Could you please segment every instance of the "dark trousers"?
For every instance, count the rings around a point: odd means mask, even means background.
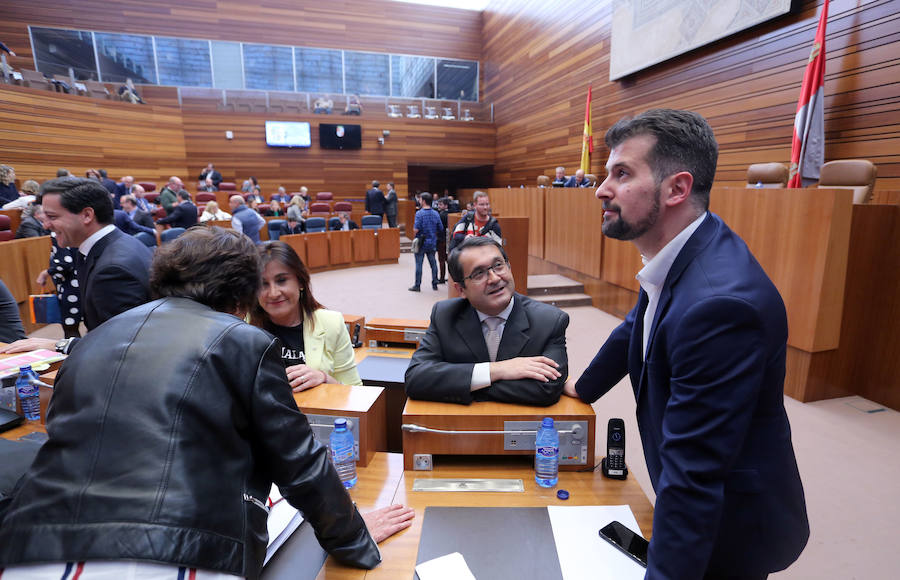
[[[388,227],[392,228],[396,228],[397,215],[395,214],[386,214],[388,225]]]
[[[446,240],[439,240],[437,243],[437,256],[440,267],[440,273],[439,280],[446,280],[447,245]]]

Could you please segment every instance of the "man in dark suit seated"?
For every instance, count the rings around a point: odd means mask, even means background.
[[[589,180],[585,177],[585,173],[583,169],[578,169],[574,176],[570,177],[566,182],[565,187],[570,188],[582,188],[589,187],[591,184]]]
[[[78,247],[77,278],[84,323],[89,332],[112,317],[149,300],[149,267],[152,255],[150,249],[137,239],[120,231],[114,224],[114,212],[108,191],[98,181],[69,177],[46,181],[41,187],[42,203],[46,222],[52,232],[56,232],[59,247]],[[66,354],[77,339],[65,339],[58,342],[52,339],[30,338],[12,343],[0,352],[24,352],[40,348],[55,349]]]
[[[349,212],[339,212],[336,219],[329,220],[332,231],[346,231],[360,229],[357,223],[349,219]]]
[[[172,213],[165,217],[158,220],[157,224],[173,227],[180,227],[186,229],[198,223],[198,213],[197,208],[191,201],[190,192],[183,190],[177,193],[180,203],[174,207]]]
[[[565,174],[565,167],[560,166],[555,169],[555,178],[552,183],[552,187],[565,187],[566,184],[569,178]]]
[[[789,566],[800,554],[810,537],[804,496],[784,405],[783,385],[786,367],[787,318],[782,298],[744,242],[708,209],[719,150],[711,128],[701,116],[687,111],[653,110],[615,124],[605,136],[609,149],[608,176],[596,192],[604,208],[602,232],[610,238],[632,241],[646,262],[637,276],[642,288],[635,307],[612,333],[577,383],[566,383],[565,392],[592,404],[629,373],[635,395],[638,425],[651,482],[656,493],[653,533],[649,548],[647,578],[711,578],[758,579]]]
[[[514,292],[514,282],[506,254],[497,242],[487,237],[468,237],[452,251],[448,260],[449,274],[462,297],[438,302],[433,309],[429,328],[413,356],[405,376],[406,392],[410,398],[467,404],[487,400],[532,405],[547,406],[558,402],[568,371],[565,333],[569,320],[568,315],[554,306],[546,305]]]
[[[152,229],[156,226],[150,213],[139,209],[137,203],[137,198],[133,195],[128,194],[121,199],[123,211],[137,224]]]

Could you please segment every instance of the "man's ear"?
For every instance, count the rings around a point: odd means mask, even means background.
[[[692,190],[693,182],[693,177],[691,173],[686,171],[682,171],[672,175],[668,179],[669,182],[666,195],[664,197],[664,201],[667,206],[675,206],[687,201]]]
[[[87,225],[94,221],[95,215],[93,207],[86,207],[79,213],[81,221],[85,225]]]
[[[464,296],[465,294],[465,289],[463,285],[455,281],[452,281],[453,286],[456,291],[460,296]]]

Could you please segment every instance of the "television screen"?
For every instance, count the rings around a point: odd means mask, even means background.
[[[311,147],[310,127],[310,123],[306,122],[294,122],[266,121],[266,137],[267,145],[275,147]]]
[[[361,126],[348,124],[326,124],[324,123],[319,125],[319,131],[320,147],[324,149],[361,149]]]

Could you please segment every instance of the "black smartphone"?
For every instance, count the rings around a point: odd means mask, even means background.
[[[599,535],[633,560],[645,568],[647,567],[647,555],[649,544],[644,538],[631,530],[618,521],[612,521],[611,523],[599,530]]]

